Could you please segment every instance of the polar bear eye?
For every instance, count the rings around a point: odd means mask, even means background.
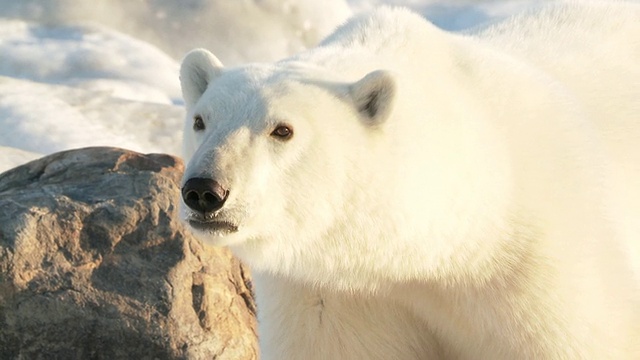
[[[197,115],[194,117],[193,128],[195,131],[202,131],[205,129],[205,125],[203,120],[201,116],[199,115]]]
[[[292,128],[288,125],[280,124],[274,129],[270,135],[280,140],[287,140],[291,138],[293,134],[293,132]]]

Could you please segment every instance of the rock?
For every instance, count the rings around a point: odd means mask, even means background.
[[[0,174],[0,359],[254,359],[258,357],[255,329],[255,309],[247,270],[225,249],[205,247],[187,233],[178,220],[179,182],[183,169],[182,161],[168,155],[153,154],[145,155],[114,148],[87,148],[54,154]]]

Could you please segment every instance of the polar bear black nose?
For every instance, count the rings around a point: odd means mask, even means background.
[[[228,196],[228,190],[224,189],[217,181],[207,178],[190,178],[184,185],[182,189],[182,195],[184,202],[188,207],[202,215],[216,211],[222,208]]]

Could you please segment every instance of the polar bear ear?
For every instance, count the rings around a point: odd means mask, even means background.
[[[393,107],[393,103],[396,91],[396,81],[388,71],[378,70],[370,73],[360,80],[350,86],[350,94],[358,111],[367,124],[372,125],[378,125],[384,122],[389,116]]]
[[[182,62],[180,70],[180,79],[183,97],[188,108],[197,102],[212,81],[222,73],[223,65],[217,57],[207,50],[203,49],[194,49],[186,55]]]

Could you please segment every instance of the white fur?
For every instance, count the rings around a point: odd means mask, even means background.
[[[640,308],[638,282],[631,271],[640,258],[640,6],[618,2],[563,5],[515,18],[472,36],[448,34],[406,10],[385,8],[349,21],[316,48],[277,63],[226,69],[208,52],[196,49],[184,59],[181,75],[189,112],[185,130],[186,178],[211,176],[229,191],[229,199],[215,217],[238,225],[237,233],[193,231],[206,242],[229,247],[254,270],[258,305],[262,359],[640,359]],[[269,136],[280,122],[292,126],[295,135],[286,142]],[[196,133],[192,128],[192,117],[203,116],[207,130]],[[188,221],[194,215],[183,206],[182,217]]]

